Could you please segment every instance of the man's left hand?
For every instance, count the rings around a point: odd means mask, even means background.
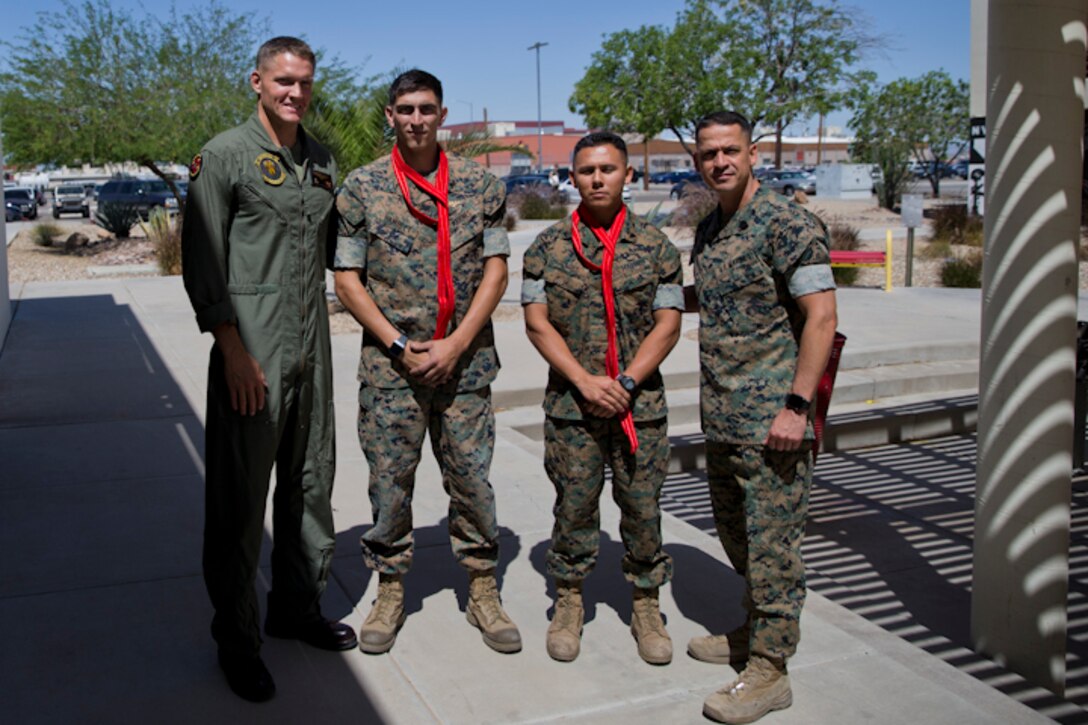
[[[440,385],[448,381],[451,377],[463,351],[460,345],[449,338],[421,342],[410,342],[413,353],[422,353],[426,356],[426,360],[423,364],[411,369],[410,373],[428,385]]]
[[[763,444],[770,449],[777,451],[793,451],[799,449],[803,441],[807,423],[807,415],[782,408],[773,420],[768,437]]]

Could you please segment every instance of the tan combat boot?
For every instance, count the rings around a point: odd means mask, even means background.
[[[704,702],[703,714],[716,721],[733,724],[752,723],[771,711],[788,708],[792,703],[792,695],[784,661],[753,654],[747,666],[736,680],[726,687],[711,695]]]
[[[672,657],[672,643],[660,614],[657,588],[647,589],[635,588],[631,626],[631,631],[637,642],[639,656],[648,663],[658,665],[668,664]]]
[[[581,581],[569,581],[565,582],[557,582],[557,597],[552,620],[548,629],[546,642],[548,655],[557,661],[568,662],[575,660],[580,651],[580,640],[584,620]]]
[[[359,649],[368,654],[379,654],[387,652],[393,647],[399,630],[405,620],[403,584],[399,575],[380,574],[378,593],[373,606],[359,632]]]
[[[480,629],[485,643],[494,650],[503,653],[514,653],[521,650],[522,644],[518,628],[504,611],[502,605],[493,571],[470,573],[470,583],[469,598],[466,610],[466,616],[469,623]]]
[[[749,637],[750,631],[747,626],[743,626],[723,635],[708,635],[692,638],[689,642],[687,648],[688,654],[695,659],[705,662],[716,664],[738,664],[747,660],[749,656]]]

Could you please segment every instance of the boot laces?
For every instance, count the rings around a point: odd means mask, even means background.
[[[505,620],[505,615],[501,607],[499,596],[493,579],[479,579],[472,583],[474,591],[472,597],[483,616],[490,623]]]
[[[553,621],[557,627],[568,629],[575,629],[577,625],[578,612],[581,608],[581,604],[578,598],[572,594],[561,595],[556,603]]]
[[[645,627],[654,632],[663,635],[665,634],[665,628],[656,599],[648,598],[642,598],[636,600],[634,604],[635,613]]]
[[[397,611],[401,605],[401,598],[399,595],[398,587],[392,582],[387,583],[383,582],[379,584],[378,596],[375,603],[374,610],[374,618],[382,621],[391,623],[396,619]]]

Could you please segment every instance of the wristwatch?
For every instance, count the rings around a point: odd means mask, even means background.
[[[810,401],[794,393],[789,393],[786,397],[785,408],[795,413],[804,415],[808,412],[811,404]]]
[[[634,393],[637,387],[635,381],[629,376],[625,374],[620,374],[616,379],[624,390],[630,394]]]
[[[388,349],[389,356],[394,359],[400,359],[402,356],[407,346],[408,339],[406,334],[401,334],[398,338],[391,343]]]

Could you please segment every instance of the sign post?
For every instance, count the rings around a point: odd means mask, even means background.
[[[907,228],[907,246],[905,260],[905,287],[912,287],[912,272],[914,252],[914,229],[922,225],[923,214],[922,203],[923,197],[919,194],[903,194],[901,204],[901,218],[903,223]]]

